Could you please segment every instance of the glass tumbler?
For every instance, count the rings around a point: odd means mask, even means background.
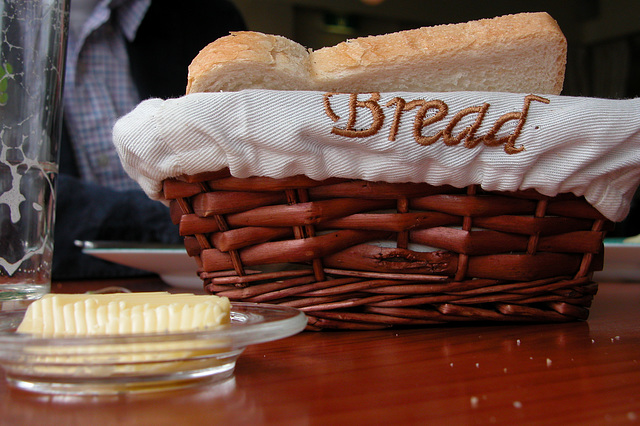
[[[57,173],[62,114],[62,103],[69,8],[69,0],[0,0],[0,305],[0,315],[12,310],[23,309],[32,301],[50,291],[53,247],[53,230],[55,206],[55,185]]]

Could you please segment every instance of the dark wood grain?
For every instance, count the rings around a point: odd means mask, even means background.
[[[594,301],[589,321],[557,324],[432,326],[394,330],[305,332],[283,340],[249,347],[238,361],[235,377],[225,382],[163,393],[101,397],[44,396],[11,389],[0,381],[0,424],[186,425],[191,424],[275,424],[279,425],[340,424],[625,424],[640,420],[640,283],[602,283]],[[140,291],[165,289],[156,279],[111,282],[54,284],[54,292],[73,292],[107,285],[124,285]]]

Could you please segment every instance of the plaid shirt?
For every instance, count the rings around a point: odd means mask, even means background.
[[[137,30],[152,0],[100,0],[97,5],[77,34],[72,27],[69,35],[65,88],[65,116],[78,169],[83,180],[119,190],[140,188],[124,171],[112,142],[112,127],[117,119],[130,111],[141,101],[130,73],[126,42],[133,40]]]

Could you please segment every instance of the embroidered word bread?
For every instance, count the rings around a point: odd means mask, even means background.
[[[299,44],[284,37],[253,32],[235,32],[208,45],[195,57],[189,68],[187,93],[202,92],[231,91],[253,88],[279,90],[315,90],[331,92],[445,91],[483,91],[548,94],[560,94],[563,85],[566,61],[566,40],[555,20],[545,12],[509,15],[457,24],[442,25],[355,39],[314,51],[309,51]]]
[[[105,335],[118,335],[138,333],[147,333],[193,331],[225,324],[230,322],[230,303],[227,298],[207,295],[179,294],[170,294],[166,292],[146,292],[142,293],[91,294],[48,294],[29,305],[24,318],[16,332],[29,333],[49,337],[59,337]]]

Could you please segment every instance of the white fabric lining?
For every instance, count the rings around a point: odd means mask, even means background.
[[[162,199],[161,182],[166,178],[229,168],[234,177],[262,176],[278,178],[301,174],[317,180],[335,177],[392,182],[419,182],[460,187],[476,184],[489,191],[510,191],[532,189],[549,196],[570,192],[582,196],[605,216],[618,222],[627,215],[632,197],[640,181],[640,99],[618,100],[542,95],[549,103],[531,102],[522,131],[515,140],[514,147],[525,147],[522,152],[507,154],[503,145],[466,148],[463,143],[449,146],[440,139],[428,146],[417,144],[412,131],[417,108],[403,112],[395,141],[389,140],[395,108],[384,106],[397,96],[405,100],[441,100],[449,106],[446,118],[420,129],[423,136],[434,135],[445,128],[455,114],[468,107],[490,104],[476,135],[485,135],[503,114],[522,111],[526,95],[488,92],[413,93],[382,93],[378,102],[384,114],[383,125],[377,133],[366,137],[346,137],[331,132],[333,127],[347,128],[350,94],[336,94],[329,98],[331,108],[341,118],[334,123],[324,108],[325,94],[321,92],[248,90],[239,92],[193,94],[170,100],[152,99],[143,102],[132,112],[119,120],[114,128],[114,142],[125,168],[152,199]],[[374,118],[368,108],[358,107],[354,129],[367,129]],[[454,135],[474,123],[478,114],[468,114],[453,130]],[[513,132],[517,119],[504,124],[497,136],[507,136]],[[371,100],[371,94],[358,94],[357,101]]]

